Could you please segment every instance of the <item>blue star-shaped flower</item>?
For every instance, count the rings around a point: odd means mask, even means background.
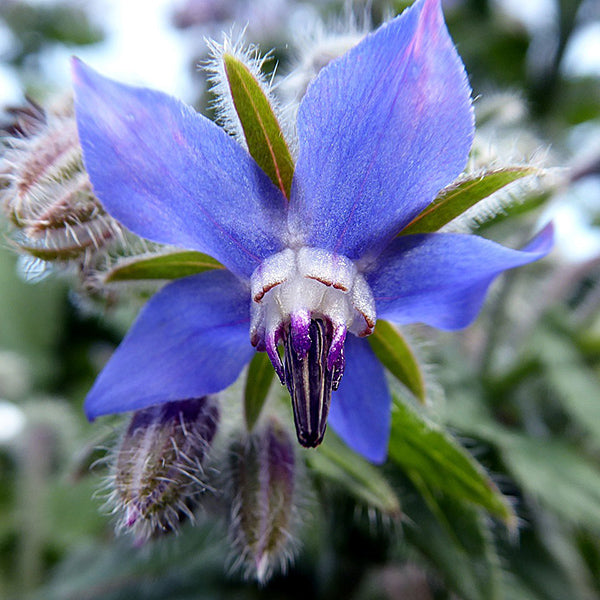
[[[438,0],[421,0],[319,72],[300,104],[297,125],[299,153],[289,202],[241,146],[212,122],[179,101],[155,91],[126,86],[101,77],[77,61],[74,65],[77,119],[85,163],[98,197],[110,214],[138,235],[152,240],[210,254],[227,267],[176,281],[154,296],[98,378],[87,399],[86,410],[90,418],[218,392],[233,383],[256,349],[268,352],[274,367],[291,392],[298,436],[303,445],[316,446],[322,438],[327,419],[348,444],[374,462],[385,460],[390,424],[390,395],[382,368],[364,337],[372,333],[377,316],[401,324],[420,322],[444,329],[463,328],[475,318],[490,282],[502,271],[537,260],[549,251],[553,238],[548,228],[520,252],[471,235],[440,234],[396,235],[460,174],[466,164],[474,129],[469,87],[464,68],[445,27]],[[280,343],[284,349],[283,361],[276,350]]]

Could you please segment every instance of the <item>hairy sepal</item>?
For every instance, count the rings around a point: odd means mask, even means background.
[[[170,280],[188,276],[214,269],[224,269],[223,265],[208,255],[194,251],[182,251],[180,252],[169,252],[123,259],[118,262],[106,273],[104,281],[107,283],[137,280]]]
[[[526,176],[535,175],[538,171],[535,167],[527,166],[518,166],[498,169],[475,175],[469,175],[441,191],[433,202],[426,208],[401,231],[400,235],[435,232],[479,203],[510,184]]]
[[[289,149],[274,111],[267,96],[249,68],[233,54],[225,53],[222,58],[229,87],[235,108],[242,127],[249,152],[264,171],[289,200],[294,169],[294,164]]]

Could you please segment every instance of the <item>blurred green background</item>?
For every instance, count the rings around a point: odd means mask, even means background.
[[[107,354],[117,345],[138,305],[99,310],[74,290],[69,274],[45,272],[13,251],[7,224],[0,250],[0,598],[88,599],[297,598],[566,600],[600,598],[600,5],[597,1],[541,0],[534,2],[455,0],[444,3],[449,29],[465,62],[475,94],[479,132],[472,161],[497,166],[528,162],[549,168],[543,183],[518,190],[519,203],[505,197],[502,212],[479,215],[471,224],[477,233],[516,247],[540,224],[553,217],[557,230],[557,249],[546,261],[506,275],[495,288],[477,322],[462,333],[444,334],[418,326],[409,332],[426,364],[429,407],[412,406],[433,430],[450,434],[487,469],[518,515],[518,529],[512,530],[471,502],[418,474],[429,466],[418,453],[403,460],[392,458],[379,471],[400,503],[402,517],[386,513],[384,490],[373,501],[354,483],[336,481],[312,465],[305,478],[307,511],[297,535],[302,547],[289,571],[261,587],[226,568],[229,555],[226,526],[200,515],[196,526],[132,551],[130,539],[114,539],[111,518],[101,513],[102,499],[95,496],[107,468],[101,464],[90,470],[119,419],[87,424],[80,407]],[[325,24],[345,14],[342,2],[191,0],[184,2],[27,2],[4,0],[0,3],[0,106],[19,105],[26,93],[40,103],[68,89],[68,55],[78,54],[109,75],[160,88],[183,97],[209,113],[204,77],[194,66],[207,55],[203,37],[248,24],[247,39],[274,51],[280,73],[286,73],[296,56],[292,37],[319,17]],[[375,24],[409,4],[373,2],[355,5]]]

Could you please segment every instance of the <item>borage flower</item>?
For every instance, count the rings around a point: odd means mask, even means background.
[[[299,151],[289,201],[283,185],[278,189],[245,149],[219,127],[184,104],[161,93],[115,83],[75,61],[76,108],[85,161],[96,194],[111,215],[135,233],[152,240],[210,254],[226,267],[172,282],[152,298],[95,383],[85,403],[89,417],[144,408],[151,405],[216,393],[233,383],[255,350],[266,351],[291,395],[298,438],[304,446],[318,446],[324,435],[327,419],[348,444],[374,462],[385,460],[390,424],[390,396],[383,369],[366,340],[380,317],[401,324],[419,322],[449,330],[465,327],[476,317],[490,283],[501,271],[537,260],[550,250],[552,234],[548,228],[520,252],[474,236],[451,234],[397,235],[465,168],[474,129],[469,87],[464,68],[445,27],[438,0],[420,0],[400,16],[387,23],[322,70],[309,87],[299,107],[297,129]]]

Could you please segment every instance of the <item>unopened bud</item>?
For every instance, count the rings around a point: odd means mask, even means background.
[[[11,121],[3,126],[0,130],[0,134],[4,136],[19,137],[29,137],[37,133],[46,123],[46,113],[40,105],[28,97],[25,105],[5,108],[5,112],[11,117]]]
[[[232,483],[234,490],[231,518],[231,535],[237,554],[234,566],[244,566],[247,575],[252,575],[261,583],[265,582],[277,567],[284,571],[293,554],[293,542],[292,531],[296,517],[296,486],[297,468],[293,442],[288,433],[273,417],[263,428],[232,450]]]
[[[83,166],[82,155],[73,108],[70,102],[45,111],[37,105],[11,110],[15,122],[5,128],[2,142],[5,147],[0,162],[0,197],[3,209],[17,230],[14,241],[22,251],[42,260],[62,262],[80,258],[89,260],[89,256],[111,242],[122,238],[122,229],[104,210],[93,194],[91,184]]]
[[[175,530],[184,516],[193,519],[192,510],[200,494],[208,488],[203,479],[203,464],[218,427],[219,409],[214,397],[204,397],[167,403],[135,412],[117,450],[113,467],[109,503],[118,517],[117,530],[130,530],[138,541],[143,541],[158,533]]]
[[[281,81],[279,88],[287,102],[293,102],[298,103],[304,95],[309,84],[328,63],[341,56],[362,40],[371,28],[371,23],[366,10],[362,15],[356,14],[350,9],[349,3],[346,13],[339,22],[326,25],[320,21],[308,21],[303,28],[299,28],[300,36],[293,43],[297,60],[289,75]]]

